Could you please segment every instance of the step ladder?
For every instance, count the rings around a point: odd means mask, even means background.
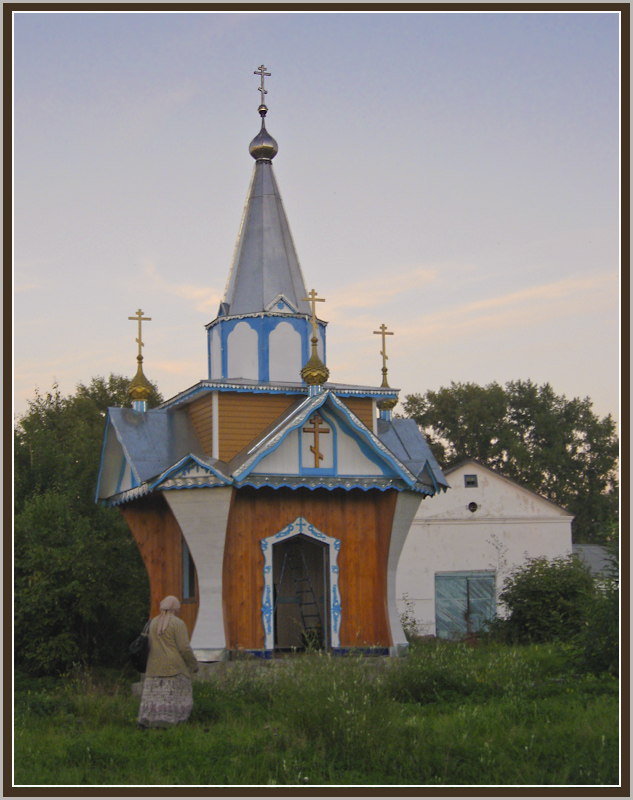
[[[285,553],[280,576],[279,587],[283,584],[284,575],[287,567],[293,583],[295,597],[300,611],[303,644],[308,649],[319,649],[323,647],[323,627],[321,615],[303,551],[299,544],[289,548]]]

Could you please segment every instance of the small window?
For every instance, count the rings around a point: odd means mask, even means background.
[[[182,538],[182,555],[183,577],[183,591],[182,596],[183,600],[191,600],[195,599],[195,568],[194,563],[184,537]]]
[[[476,488],[478,485],[477,479],[477,475],[464,475],[464,484],[466,488]]]

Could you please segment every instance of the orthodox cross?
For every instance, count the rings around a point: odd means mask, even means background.
[[[372,332],[377,335],[382,335],[382,349],[381,354],[383,358],[383,365],[382,369],[383,375],[383,380],[386,381],[387,368],[386,363],[388,357],[386,353],[386,341],[385,337],[388,335],[394,335],[394,333],[388,331],[386,325],[383,323],[378,331]]]
[[[254,71],[254,74],[261,76],[261,87],[258,88],[261,94],[261,105],[265,105],[264,96],[268,93],[264,86],[264,77],[270,77],[271,73],[266,72],[267,68],[262,64],[258,69]]]
[[[151,318],[143,317],[143,313],[141,309],[139,309],[134,316],[128,317],[129,320],[138,320],[138,339],[135,339],[139,345],[139,349],[138,356],[142,358],[142,354],[141,349],[144,344],[141,338],[141,325],[142,321],[151,321]]]
[[[313,289],[308,293],[308,297],[301,298],[304,301],[310,302],[312,307],[312,318],[311,322],[313,331],[313,339],[316,339],[316,314],[315,310],[316,306],[316,302],[325,302],[325,298],[317,298],[317,292]]]
[[[319,461],[323,459],[323,455],[319,450],[319,435],[331,433],[329,429],[320,427],[324,422],[324,421],[317,412],[309,419],[312,424],[312,428],[303,428],[303,433],[314,433],[314,446],[310,446],[310,451],[315,455],[315,468],[319,468]]]

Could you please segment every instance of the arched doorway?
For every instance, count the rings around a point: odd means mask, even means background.
[[[299,535],[273,545],[273,586],[274,646],[275,650],[327,649],[330,641],[328,602],[329,589],[328,584],[328,548],[324,543]]]
[[[265,636],[265,650],[340,647],[341,600],[339,592],[337,559],[341,544],[339,539],[325,535],[300,516],[280,532],[259,541],[264,557],[264,589],[262,599],[262,619]]]

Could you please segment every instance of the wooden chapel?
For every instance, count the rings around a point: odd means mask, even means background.
[[[343,653],[360,648],[396,656],[406,652],[407,642],[395,604],[396,567],[409,529],[421,501],[448,487],[446,481],[414,420],[390,419],[399,393],[387,385],[384,324],[382,328],[383,383],[375,387],[330,383],[326,360],[326,323],[316,316],[317,293],[307,291],[272,166],[279,145],[267,131],[263,65],[255,73],[261,76],[261,129],[248,148],[255,164],[225,294],[215,319],[207,324],[208,377],[153,409],[147,410],[148,382],[142,371],[141,310],[132,318],[139,321],[138,371],[129,388],[134,407],[108,410],[96,501],[119,508],[137,543],[149,575],[152,617],[164,595],[178,595],[196,657],[201,661],[224,660],[243,650],[263,657],[308,647]]]

